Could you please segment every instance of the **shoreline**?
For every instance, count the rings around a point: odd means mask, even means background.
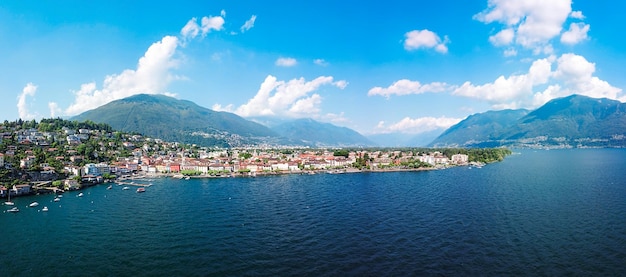
[[[125,181],[139,181],[145,179],[158,178],[191,179],[235,178],[250,178],[285,175],[305,175],[328,174],[348,174],[371,173],[407,172],[416,172],[425,171],[442,170],[454,167],[465,166],[477,166],[474,164],[469,163],[460,165],[436,167],[404,168],[396,167],[372,169],[360,169],[352,168],[330,169],[309,170],[291,171],[250,172],[232,172],[227,174],[213,175],[202,175],[186,176],[179,173],[146,173],[142,172],[135,175],[122,177],[116,179],[88,185],[83,185],[81,188],[73,190],[61,190],[60,194],[70,191],[78,191],[97,185],[114,183],[119,186],[125,184]],[[33,192],[28,194],[11,196],[13,198],[43,194],[58,194],[58,192],[45,191],[47,192]],[[148,186],[144,184],[134,184],[132,185]]]
[[[347,168],[339,169],[302,170],[300,171],[281,171],[259,172],[235,172],[216,175],[207,175],[203,174],[199,175],[191,175],[187,176],[179,173],[139,173],[138,175],[125,178],[120,180],[139,180],[147,178],[153,178],[198,179],[225,178],[252,178],[266,176],[289,175],[304,175],[327,174],[343,174],[366,173],[405,172],[413,172],[426,171],[441,170],[454,167],[463,166],[471,166],[468,164],[466,165],[462,165],[442,167],[403,168],[366,169]]]

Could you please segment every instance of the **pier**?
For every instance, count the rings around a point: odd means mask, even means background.
[[[132,182],[117,182],[115,183],[119,186],[123,185],[128,186],[146,187],[149,187],[153,184],[143,184]]]

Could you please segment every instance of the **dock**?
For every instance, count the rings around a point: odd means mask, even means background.
[[[116,182],[117,185],[120,186],[122,185],[127,186],[148,187],[149,187],[153,184],[144,184],[132,182]]]

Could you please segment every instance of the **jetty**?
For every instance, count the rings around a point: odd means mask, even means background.
[[[126,186],[130,186],[145,187],[149,187],[153,184],[146,184],[131,182],[114,182],[119,186],[123,185]]]

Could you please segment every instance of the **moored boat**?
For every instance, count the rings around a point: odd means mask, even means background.
[[[42,209],[43,212],[47,212],[48,210],[48,209],[45,205]]]
[[[5,205],[9,206],[13,206],[16,204],[10,200],[10,193],[8,193],[8,200],[5,202],[4,203]]]
[[[33,203],[29,204],[29,207],[35,207],[39,205],[39,203],[37,202],[31,202]]]
[[[146,191],[145,188],[141,187],[136,190],[137,193],[141,193]]]
[[[16,207],[14,207],[6,211],[9,212],[13,212],[14,213],[15,212],[19,212],[19,209]]]

